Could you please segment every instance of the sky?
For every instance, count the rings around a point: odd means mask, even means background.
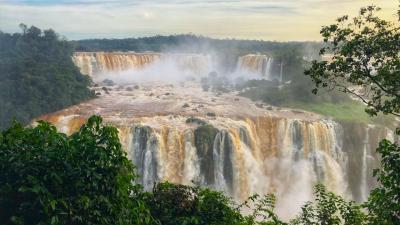
[[[321,40],[319,32],[322,26],[332,24],[337,17],[347,14],[356,16],[360,7],[372,4],[382,7],[381,16],[393,21],[399,4],[399,0],[124,0],[0,0],[0,30],[4,32],[19,32],[18,24],[23,23],[36,26],[43,29],[52,28],[61,35],[71,40],[91,38],[119,38],[192,33],[217,38],[228,38],[285,41],[316,41]]]

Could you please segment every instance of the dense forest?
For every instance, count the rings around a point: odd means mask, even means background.
[[[42,31],[38,28],[33,26],[29,28],[21,24],[22,33],[17,33],[11,34],[0,32],[0,100],[1,104],[0,113],[0,129],[7,127],[11,124],[12,118],[16,119],[24,124],[29,123],[31,119],[40,115],[58,110],[71,105],[75,104],[93,97],[93,93],[88,88],[91,81],[87,76],[82,75],[72,61],[71,57],[74,51],[72,46],[68,41],[61,39],[52,29]]]

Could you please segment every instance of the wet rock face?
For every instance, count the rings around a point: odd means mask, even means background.
[[[208,125],[203,125],[197,128],[194,132],[195,144],[198,156],[199,156],[200,168],[200,172],[203,176],[204,181],[206,185],[210,185],[214,184],[215,180],[214,171],[214,165],[209,162],[214,162],[213,145],[218,130],[211,125],[207,124]]]
[[[140,183],[146,186],[154,185],[152,184],[159,180],[157,173],[158,167],[157,160],[156,156],[158,147],[158,142],[156,138],[152,137],[152,131],[150,127],[146,126],[139,126],[132,128],[132,145],[130,151],[131,158],[136,166],[137,167],[137,171],[140,176],[138,179]]]
[[[379,156],[375,150],[381,140],[390,136],[390,131],[387,129],[370,125],[360,124],[356,123],[342,122],[341,125],[343,128],[343,142],[344,150],[348,156],[348,164],[346,173],[348,180],[350,190],[354,199],[358,201],[365,201],[370,191],[377,183],[373,176],[373,170],[379,167]]]

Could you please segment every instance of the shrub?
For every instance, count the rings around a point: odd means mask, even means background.
[[[134,166],[127,158],[119,142],[117,128],[102,125],[102,118],[93,115],[88,121],[78,132],[69,137],[62,133],[58,133],[55,127],[46,122],[40,122],[35,128],[25,128],[15,122],[12,127],[0,134],[0,224],[148,224],[152,222],[141,198],[141,191],[140,186],[132,184],[135,178]]]

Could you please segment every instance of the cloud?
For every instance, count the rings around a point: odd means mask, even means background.
[[[71,39],[111,37],[118,38],[137,36],[145,36],[158,34],[193,33],[216,37],[225,37],[276,40],[315,40],[320,39],[319,31],[322,25],[331,24],[339,15],[356,13],[360,7],[371,3],[381,4],[388,14],[393,14],[397,6],[397,2],[393,0],[382,0],[378,1],[368,0],[247,0],[135,0],[126,1],[120,0],[6,0],[0,0],[0,29],[7,32],[13,32],[18,31],[18,24],[22,22],[42,28],[52,28]]]
[[[114,4],[120,4],[125,2],[127,1],[117,0],[7,0],[3,2],[6,2],[7,4],[20,5],[43,6],[58,5],[95,5]]]

